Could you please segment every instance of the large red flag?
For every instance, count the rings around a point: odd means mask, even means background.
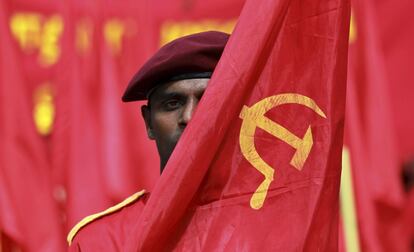
[[[29,83],[24,81],[22,58],[18,58],[17,43],[13,43],[9,26],[9,7],[3,0],[0,4],[0,32],[1,36],[0,53],[0,140],[0,230],[6,234],[25,251],[64,251],[63,233],[61,227],[61,217],[58,213],[58,208],[52,193],[50,166],[48,161],[46,144],[43,137],[37,132],[33,117],[34,105],[32,87]]]
[[[142,214],[126,246],[125,251],[155,251],[173,249],[187,251],[241,250],[252,251],[336,251],[338,244],[338,200],[344,115],[349,13],[349,0],[311,0],[305,1],[289,0],[269,1],[247,1],[236,28],[192,121],[182,136]]]

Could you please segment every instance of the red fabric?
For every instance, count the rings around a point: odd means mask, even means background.
[[[152,0],[148,2],[148,11],[151,17],[149,25],[154,32],[151,33],[151,38],[154,48],[156,48],[168,41],[164,41],[170,32],[177,38],[186,35],[197,32],[212,30],[216,30],[228,25],[231,22],[235,22],[239,16],[245,0],[228,0],[224,1],[218,0],[211,0],[207,1],[197,0],[186,1],[178,0]],[[231,33],[231,29],[224,32]],[[166,29],[166,26],[170,28],[170,30]]]
[[[0,251],[7,251],[5,252],[12,251],[21,250],[21,248],[19,248],[17,244],[3,233],[0,232]]]
[[[159,163],[154,144],[147,139],[144,123],[139,112],[139,104],[122,104],[121,99],[122,93],[129,79],[148,53],[145,40],[136,32],[122,36],[120,51],[115,53],[105,38],[105,25],[112,20],[125,25],[140,26],[145,21],[137,18],[135,23],[130,20],[140,15],[142,4],[138,4],[134,1],[125,2],[120,6],[114,2],[103,3],[76,1],[71,4],[70,14],[65,22],[68,33],[64,50],[72,53],[71,57],[66,58],[61,71],[62,77],[57,88],[56,106],[57,112],[53,142],[56,152],[53,158],[55,167],[64,167],[68,198],[66,207],[67,219],[67,231],[85,216],[104,210],[140,189],[149,189],[159,175]],[[84,52],[79,52],[75,40],[77,25],[82,21],[91,26],[90,48]]]
[[[123,251],[154,251],[174,249],[180,251],[244,250],[249,251],[336,251],[338,246],[338,199],[341,162],[343,124],[344,116],[349,13],[349,1],[317,1],[268,1],[247,1],[236,28],[191,122],[181,138],[130,237]],[[326,114],[326,119],[306,107],[296,104],[287,104],[270,110],[265,116],[285,127],[300,138],[311,127],[314,143],[301,172],[289,164],[295,150],[279,139],[258,128],[253,135],[247,134],[241,136],[254,138],[254,143],[260,156],[275,169],[275,179],[271,184],[262,208],[258,210],[252,209],[249,203],[253,193],[263,180],[263,176],[243,157],[239,144],[240,131],[243,121],[238,117],[243,106],[252,106],[264,98],[285,93],[297,93],[312,98]]]
[[[414,244],[414,196],[414,190],[411,190],[408,194],[406,200],[406,205],[404,209],[404,226],[405,230],[404,231],[408,234],[411,244],[411,248],[413,248]]]
[[[407,237],[402,231],[401,213],[403,200],[402,185],[395,134],[392,121],[392,113],[389,92],[388,77],[386,73],[385,62],[381,49],[375,21],[376,19],[372,1],[354,0],[353,5],[357,34],[355,42],[351,45],[350,49],[346,120],[345,139],[346,144],[349,148],[355,193],[359,233],[360,237],[361,251],[408,251]]]
[[[412,45],[414,44],[414,25],[412,25],[412,11],[414,8],[414,2],[409,0],[401,0],[397,2],[390,0],[384,0],[382,1],[373,1],[375,10],[377,14],[375,21],[377,24],[378,34],[378,38],[381,42],[380,49],[385,59],[384,64],[388,80],[387,84],[390,97],[392,115],[392,121],[395,126],[400,161],[405,162],[414,158],[414,117],[411,116],[414,105],[414,75],[411,68],[414,64],[414,49]]]
[[[69,249],[69,251],[123,251],[122,248],[125,243],[128,236],[131,232],[137,219],[140,215],[144,207],[149,194],[146,194],[142,196],[135,202],[123,208],[118,211],[93,221],[82,228],[75,236]]]
[[[33,96],[31,82],[25,82],[25,69],[22,58],[18,57],[17,43],[10,37],[9,22],[10,8],[3,0],[0,4],[0,32],[1,36],[0,51],[0,121],[0,230],[6,234],[25,251],[63,251],[65,246],[61,224],[61,217],[58,213],[57,205],[52,195],[50,165],[47,155],[47,143],[43,137],[37,133],[33,120]],[[36,80],[36,75],[31,77]]]
[[[342,216],[340,214],[339,223],[338,241],[338,252],[347,252],[346,247],[345,237],[344,228],[344,224]]]

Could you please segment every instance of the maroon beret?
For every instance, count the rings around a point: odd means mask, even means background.
[[[125,91],[122,100],[125,102],[147,99],[148,93],[156,87],[164,83],[175,80],[206,77],[210,77],[216,66],[220,58],[229,37],[229,35],[225,33],[214,31],[210,31],[190,35],[179,38],[167,44],[158,50],[141,68],[133,77]]]

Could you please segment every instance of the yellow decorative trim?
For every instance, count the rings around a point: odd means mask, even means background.
[[[69,245],[70,246],[75,236],[79,231],[82,228],[86,225],[97,219],[109,214],[113,213],[134,202],[139,199],[142,195],[144,195],[146,191],[142,189],[142,191],[136,193],[130,196],[120,203],[107,209],[104,211],[88,216],[83,219],[72,228],[67,237],[67,241]]]
[[[343,225],[346,250],[348,252],[360,252],[360,245],[358,228],[356,207],[355,204],[355,197],[353,184],[352,177],[352,172],[350,158],[349,150],[344,146],[342,156],[342,166],[341,187],[340,192],[341,212],[343,221]]]

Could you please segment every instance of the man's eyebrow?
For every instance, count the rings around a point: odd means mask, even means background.
[[[182,93],[176,92],[171,92],[165,91],[163,92],[162,92],[157,95],[158,97],[158,99],[164,100],[168,99],[177,98],[181,98],[185,97]]]

